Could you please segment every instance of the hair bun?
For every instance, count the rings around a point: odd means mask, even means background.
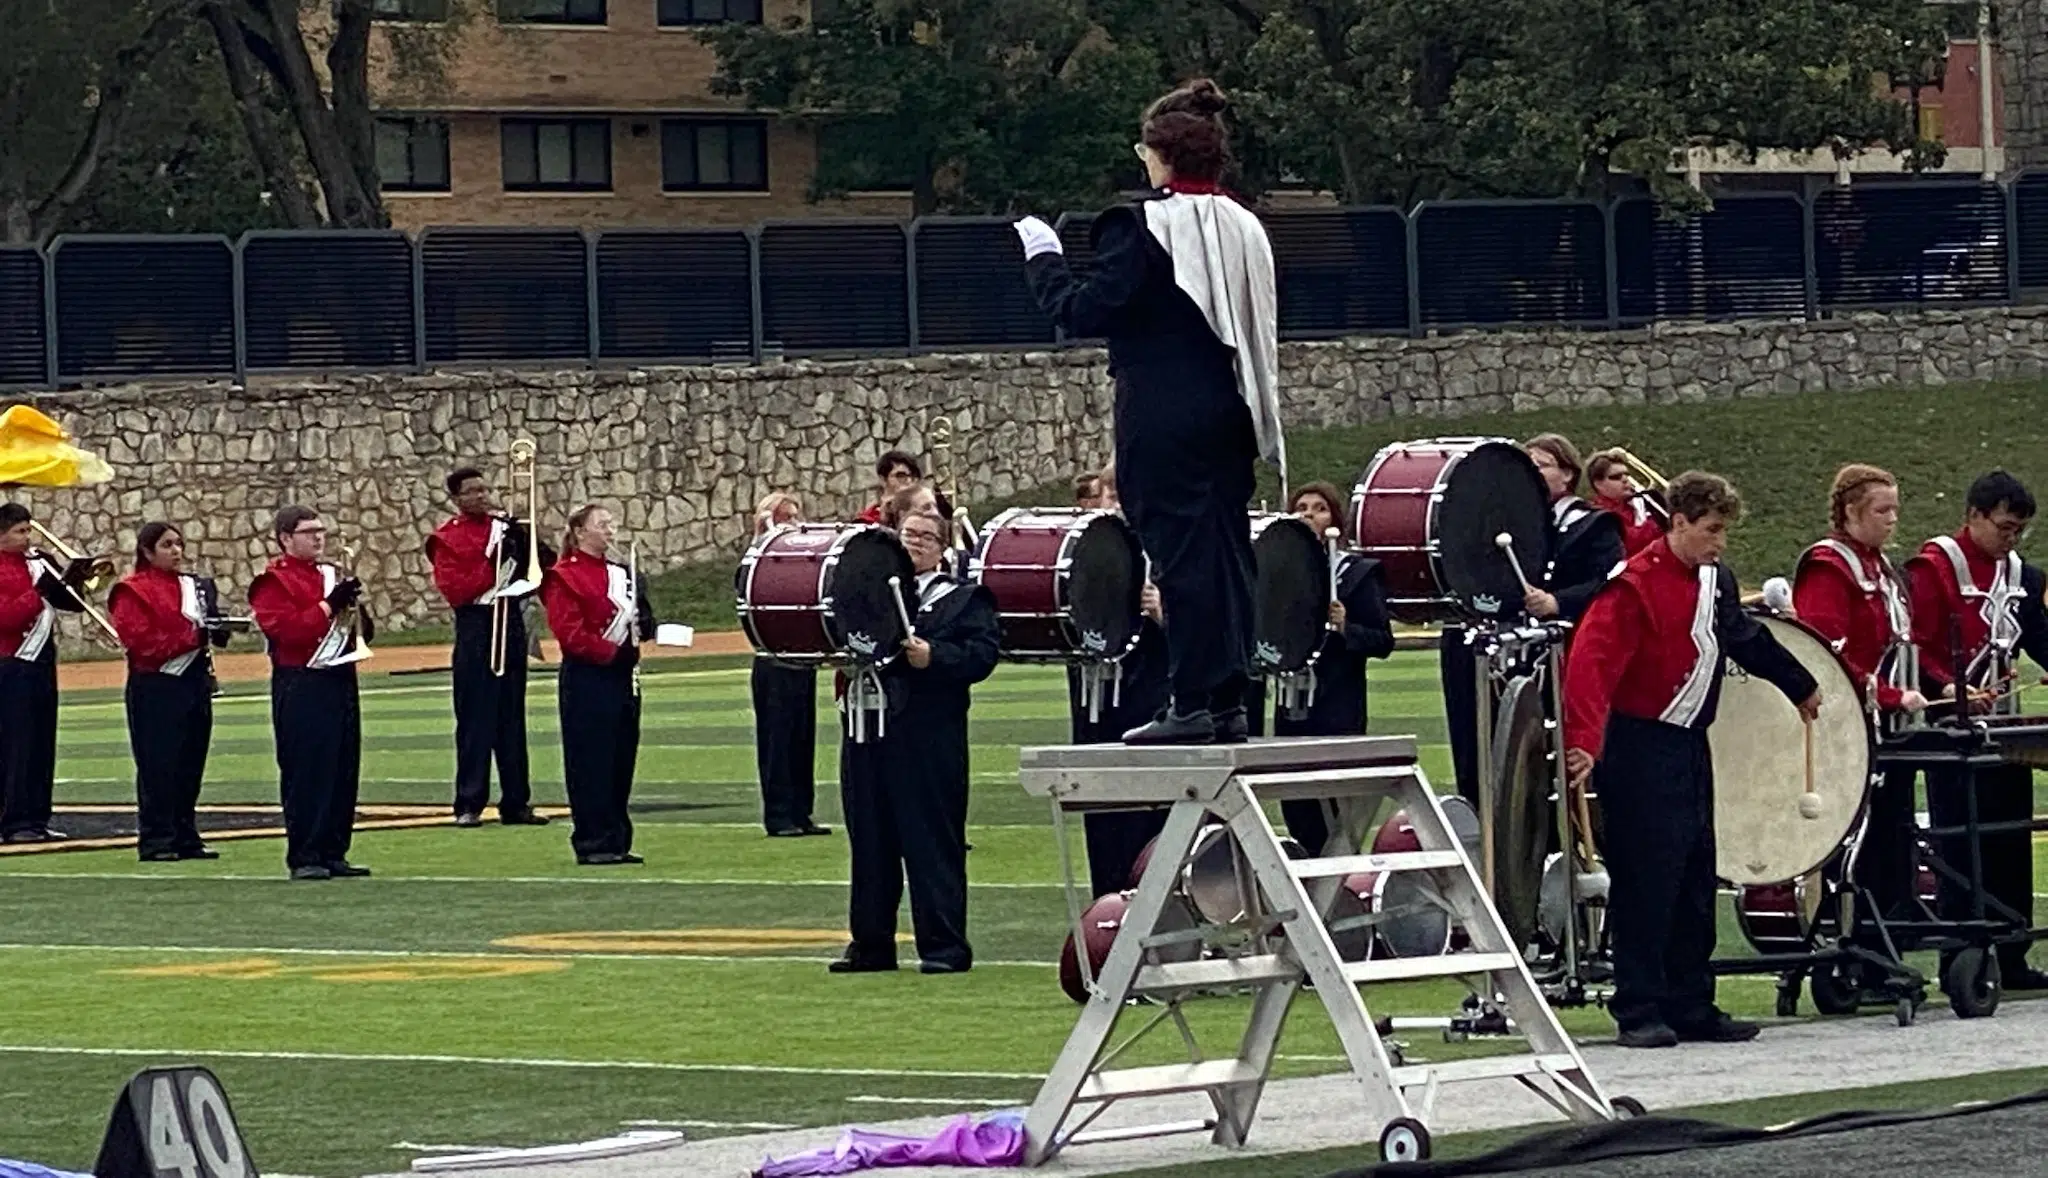
[[[1190,82],[1186,87],[1189,108],[1196,113],[1207,115],[1221,114],[1228,108],[1229,102],[1220,87],[1211,79],[1203,78]]]

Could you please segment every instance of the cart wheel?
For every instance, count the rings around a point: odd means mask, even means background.
[[[1386,1125],[1380,1137],[1381,1154],[1383,1162],[1417,1162],[1427,1160],[1431,1153],[1431,1139],[1428,1129],[1419,1121],[1404,1117],[1397,1118]]]
[[[1903,1028],[1913,1026],[1917,1015],[1917,1008],[1910,998],[1900,998],[1895,1007],[1895,1017],[1898,1025]]]
[[[1853,966],[1836,965],[1814,971],[1810,979],[1810,989],[1815,1009],[1823,1015],[1847,1015],[1856,1013],[1859,1008],[1859,980]]]
[[[1943,974],[1943,989],[1948,994],[1953,1011],[1960,1018],[1989,1017],[1996,1011],[2000,996],[2000,968],[1995,954],[1984,947],[1974,946],[1957,951]]]
[[[1795,979],[1788,979],[1779,983],[1776,993],[1775,1013],[1778,1018],[1792,1018],[1798,1014],[1799,987]]]
[[[1646,1108],[1638,1099],[1631,1096],[1624,1095],[1613,1097],[1610,1102],[1616,1120],[1637,1119],[1648,1115]]]

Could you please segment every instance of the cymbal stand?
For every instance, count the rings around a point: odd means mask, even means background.
[[[1583,931],[1584,899],[1580,893],[1580,865],[1573,821],[1573,804],[1563,738],[1562,652],[1566,627],[1561,625],[1548,645],[1544,657],[1550,707],[1544,730],[1548,733],[1556,803],[1554,807],[1564,870],[1565,916],[1561,947],[1563,975],[1555,990],[1546,994],[1553,1006],[1583,1007],[1587,1001],[1585,962],[1580,939]],[[1590,851],[1591,829],[1585,832]],[[1590,871],[1592,862],[1584,865]]]

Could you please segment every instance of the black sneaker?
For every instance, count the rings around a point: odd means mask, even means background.
[[[942,975],[966,973],[971,969],[971,963],[943,961],[939,960],[927,960],[921,962],[919,967],[920,973],[927,975]]]
[[[324,881],[331,879],[331,873],[327,867],[318,865],[309,865],[293,869],[290,874],[290,879],[297,881]]]
[[[372,876],[372,872],[369,868],[355,865],[344,861],[336,861],[325,865],[329,875],[334,878],[359,878]]]
[[[220,853],[204,845],[193,848],[182,849],[177,852],[178,858],[182,860],[217,860],[221,857]]]
[[[482,825],[480,814],[465,812],[456,814],[454,821],[455,826],[463,828],[476,828]]]
[[[577,856],[577,864],[587,866],[604,866],[635,865],[645,863],[642,857],[632,853],[617,853],[601,852]]]
[[[1759,1024],[1736,1019],[1723,1013],[1704,1023],[1682,1025],[1672,1028],[1679,1041],[1728,1043],[1745,1042],[1757,1038],[1761,1029]]]
[[[547,826],[552,822],[548,817],[540,815],[529,808],[506,813],[501,811],[500,823],[510,826]]]
[[[143,853],[139,855],[140,862],[161,863],[176,862],[183,858],[178,852],[169,850],[163,850]]]
[[[1215,743],[1217,735],[1216,726],[1211,714],[1205,710],[1185,715],[1167,711],[1149,723],[1123,733],[1122,742],[1128,745],[1201,745]]]
[[[1617,1045],[1628,1048],[1662,1048],[1675,1047],[1680,1041],[1679,1035],[1670,1027],[1662,1023],[1651,1023],[1620,1030],[1616,1037]]]
[[[806,820],[799,829],[801,834],[805,836],[830,836],[832,832],[830,828],[819,825],[814,822]]]
[[[837,974],[876,972],[894,972],[899,968],[894,958],[884,958],[865,954],[850,946],[842,956],[829,963],[827,971]]]
[[[770,829],[766,832],[769,838],[797,838],[804,837],[807,832],[800,827],[793,826]]]

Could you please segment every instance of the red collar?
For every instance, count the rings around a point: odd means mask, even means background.
[[[1172,194],[1203,195],[1220,195],[1238,199],[1234,194],[1212,181],[1174,178],[1162,187],[1162,191]]]

